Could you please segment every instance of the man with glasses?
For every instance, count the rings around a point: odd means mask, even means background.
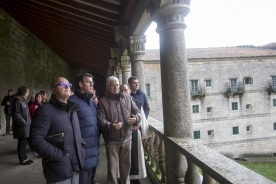
[[[94,87],[93,76],[88,73],[84,73],[77,76],[76,81],[78,86],[73,95],[69,99],[75,102],[81,106],[77,111],[78,116],[82,135],[87,145],[85,153],[85,158],[83,170],[80,173],[79,179],[79,183],[84,184],[98,184],[94,180],[97,167],[99,163],[99,145],[100,137],[99,128],[97,124],[97,113],[96,104],[93,103],[92,96],[94,91]]]
[[[108,164],[107,168],[108,172],[107,181],[108,184],[118,184],[117,176],[118,174],[118,166],[120,173],[121,184],[129,184],[130,182],[129,176],[131,161],[131,147],[132,129],[132,125],[137,122],[140,122],[141,118],[141,114],[139,110],[133,101],[131,96],[119,92],[119,79],[113,76],[111,76],[106,79],[106,95],[99,100],[98,109],[98,121],[99,126],[103,133],[103,137],[106,144],[106,155]]]
[[[70,97],[72,84],[70,84],[66,78],[59,77],[51,83],[52,94],[48,103],[45,103],[36,110],[32,120],[30,135],[29,139],[31,148],[39,154],[42,158],[43,171],[47,184],[73,184],[79,183],[79,171],[82,170],[84,162],[85,147],[85,143],[82,138],[78,119],[76,111],[79,109],[79,105],[67,99]]]

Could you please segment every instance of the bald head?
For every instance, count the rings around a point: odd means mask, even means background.
[[[66,103],[68,98],[69,98],[71,94],[71,89],[69,88],[73,85],[70,84],[66,78],[62,77],[60,77],[56,78],[51,84],[51,86],[52,94],[53,94],[61,101],[65,103]]]

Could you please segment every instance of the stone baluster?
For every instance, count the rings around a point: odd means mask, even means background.
[[[158,149],[159,159],[159,166],[161,174],[161,183],[166,183],[166,173],[165,158],[165,151],[164,142],[160,137],[159,139],[160,141]]]
[[[151,164],[150,165],[151,167],[155,167],[154,156],[154,150],[153,145],[155,137],[155,134],[153,134],[152,137],[151,137],[148,139],[149,143],[149,152],[150,162]]]
[[[203,175],[203,179],[202,184],[215,184],[216,183],[214,179],[203,170],[202,171]]]
[[[128,78],[132,75],[130,74],[131,70],[130,57],[128,56],[126,52],[123,52],[125,53],[121,56],[121,60],[122,76],[122,84],[127,84],[128,82]]]
[[[154,153],[154,158],[153,156],[154,160],[153,161],[155,162],[156,170],[155,169],[155,174],[160,174],[161,172],[160,173],[159,160],[159,156],[158,152],[159,144],[160,140],[159,142],[159,136],[157,135],[155,135],[154,144],[153,143]]]

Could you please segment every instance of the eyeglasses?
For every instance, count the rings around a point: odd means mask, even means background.
[[[95,83],[92,81],[80,81],[83,82],[90,83],[90,85],[93,85]]]
[[[56,86],[60,86],[64,88],[68,87],[71,88],[72,86],[72,84],[63,82],[60,83],[52,87],[53,88],[58,87]]]

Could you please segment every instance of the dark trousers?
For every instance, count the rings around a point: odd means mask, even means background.
[[[23,139],[18,139],[18,143],[17,148],[19,161],[21,162],[27,159],[26,149],[27,143],[27,138],[21,138]]]
[[[91,168],[80,172],[79,175],[79,183],[82,184],[91,184],[94,179],[96,171],[97,166],[95,166]]]
[[[11,115],[7,114],[5,114],[6,118],[6,134],[10,134],[10,123]]]

